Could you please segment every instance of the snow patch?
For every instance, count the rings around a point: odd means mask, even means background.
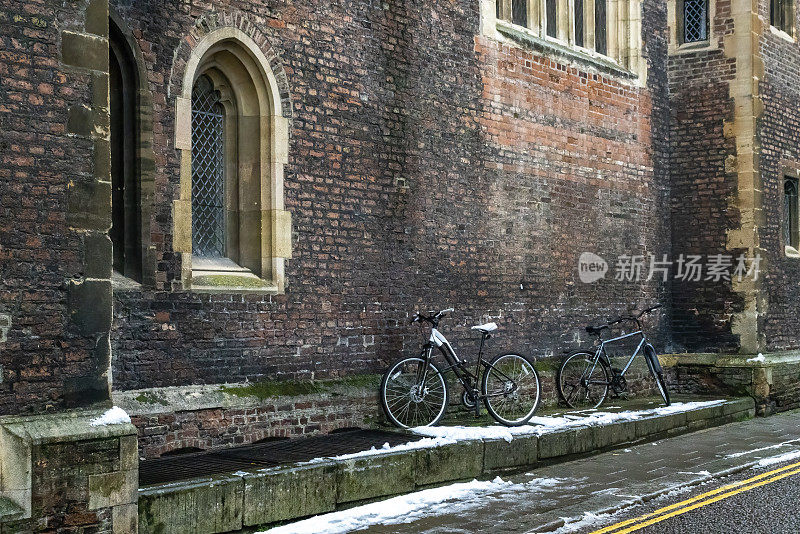
[[[595,524],[601,521],[605,521],[611,518],[615,514],[595,514],[591,512],[584,512],[584,515],[580,519],[562,518],[566,523],[555,531],[556,534],[568,533],[575,532]]]
[[[407,524],[424,517],[463,510],[468,508],[486,504],[482,497],[488,494],[520,486],[497,477],[491,481],[476,481],[453,484],[437,488],[428,489],[349,509],[322,515],[271,529],[257,534],[333,534],[344,533],[362,529],[378,524],[386,525]]]
[[[796,451],[787,453],[777,456],[760,460],[757,465],[761,467],[769,466],[781,463],[800,458],[800,451]]]
[[[756,357],[750,358],[745,361],[747,362],[765,362],[766,358],[765,357],[762,353],[759,353]]]
[[[796,440],[791,440],[777,444],[754,449],[730,454],[725,456],[728,458],[735,458],[756,453],[765,451],[770,450],[778,449],[790,444],[795,444],[799,441],[795,439]]]
[[[587,426],[602,426],[617,422],[631,421],[651,416],[665,415],[686,412],[706,407],[723,404],[725,400],[714,400],[698,402],[677,403],[652,409],[633,411],[611,412],[602,412],[596,411],[582,415],[568,414],[561,416],[544,416],[531,418],[530,424],[519,427],[506,427],[497,425],[485,427],[457,426],[417,427],[410,429],[416,434],[429,437],[457,441],[483,439],[502,439],[510,443],[516,436],[539,435],[563,429]]]
[[[122,409],[116,406],[114,406],[102,415],[90,421],[90,426],[104,426],[127,423],[131,422],[129,415]]]

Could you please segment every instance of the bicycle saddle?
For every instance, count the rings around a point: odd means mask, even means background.
[[[474,326],[470,329],[480,331],[487,334],[494,331],[498,328],[497,324],[493,322]]]

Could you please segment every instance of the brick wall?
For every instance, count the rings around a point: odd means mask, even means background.
[[[473,0],[442,3],[350,2],[115,2],[116,10],[132,31],[145,59],[154,105],[155,198],[152,225],[157,266],[156,287],[115,293],[114,384],[119,389],[231,381],[337,376],[380,369],[404,350],[418,347],[422,337],[406,324],[409,311],[456,306],[457,312],[441,326],[463,351],[477,345],[467,327],[481,320],[496,320],[503,330],[491,342],[493,351],[514,347],[540,357],[556,355],[573,344],[584,323],[666,295],[658,282],[581,284],[576,277],[578,254],[591,249],[613,262],[617,254],[667,253],[669,245],[665,155],[667,146],[664,7],[654,1],[645,2],[645,36],[653,72],[645,89],[479,38],[478,8]],[[286,180],[286,205],[294,220],[293,259],[288,261],[286,295],[205,295],[179,290],[180,261],[172,251],[170,200],[176,198],[179,170],[173,143],[174,100],[164,91],[179,41],[213,8],[223,13],[238,11],[264,33],[288,75],[293,117]],[[666,341],[666,320],[652,326],[660,345]]]
[[[758,125],[758,142],[761,148],[761,176],[763,183],[764,220],[761,237],[768,267],[768,274],[765,279],[765,291],[768,302],[763,326],[768,350],[782,350],[800,347],[800,331],[797,327],[797,319],[800,315],[800,259],[787,257],[784,252],[783,223],[783,177],[787,170],[789,175],[796,176],[800,165],[800,46],[795,42],[790,42],[766,28],[759,44],[765,70],[764,79],[759,82],[759,89],[764,105],[764,110]],[[766,17],[769,2],[762,2],[759,6]]]
[[[712,29],[713,47],[693,52],[681,51],[670,55],[668,67],[670,92],[670,177],[672,192],[672,257],[695,255],[734,254],[727,250],[727,230],[739,226],[739,213],[729,207],[729,199],[736,194],[737,182],[735,163],[736,141],[724,133],[724,121],[732,119],[734,103],[729,93],[729,85],[736,75],[736,59],[726,57],[723,48],[725,37],[734,32],[729,0],[717,0]],[[672,285],[673,319],[673,335],[677,344],[693,351],[738,350],[738,339],[731,331],[731,314],[741,310],[741,298],[732,291],[729,283],[675,281]]]
[[[0,9],[0,163],[0,315],[9,316],[10,326],[0,346],[0,414],[38,412],[85,404],[108,398],[106,372],[109,362],[108,332],[110,328],[111,294],[106,256],[110,258],[110,241],[103,235],[108,228],[110,197],[103,165],[109,149],[103,124],[107,121],[106,5],[99,0],[64,3],[53,0],[20,1],[1,0]]]

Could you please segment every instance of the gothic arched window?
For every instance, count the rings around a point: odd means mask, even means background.
[[[192,93],[192,238],[193,254],[199,257],[226,257],[225,149],[225,112],[219,91],[215,89],[212,82],[207,76],[203,75],[198,78]]]

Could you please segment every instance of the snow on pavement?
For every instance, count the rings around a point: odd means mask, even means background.
[[[757,465],[761,467],[769,466],[781,463],[786,462],[800,458],[800,451],[795,451],[780,455],[763,459],[759,461]]]
[[[129,415],[122,409],[116,406],[115,406],[110,409],[100,416],[90,421],[90,426],[104,426],[127,423],[131,422]]]
[[[508,442],[512,441],[515,436],[538,435],[567,428],[587,426],[600,426],[618,422],[635,420],[650,416],[667,415],[723,404],[725,400],[714,400],[698,402],[679,403],[652,409],[632,411],[612,412],[592,411],[583,415],[577,414],[566,414],[562,416],[548,416],[534,417],[530,420],[531,424],[519,427],[506,427],[497,425],[485,427],[451,426],[423,427],[416,427],[411,430],[416,434],[434,438],[444,438],[458,441],[472,439],[503,439]]]
[[[485,504],[485,496],[495,493],[517,493],[521,491],[533,491],[544,490],[557,485],[560,481],[556,479],[536,478],[524,483],[513,483],[497,477],[493,480],[457,483],[441,487],[428,489],[336,512],[329,513],[270,529],[257,534],[336,534],[365,529],[373,525],[393,525],[409,523],[422,518],[446,513],[451,514]]]

